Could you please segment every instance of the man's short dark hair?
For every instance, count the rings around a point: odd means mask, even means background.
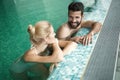
[[[68,9],[70,11],[81,11],[82,16],[83,15],[84,7],[83,3],[79,2],[73,2],[69,4]]]

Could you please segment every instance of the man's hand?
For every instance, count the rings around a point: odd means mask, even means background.
[[[87,45],[91,43],[92,43],[92,38],[93,34],[91,33],[88,34],[84,36],[77,36],[70,39],[71,40],[77,43],[82,43],[83,45]]]
[[[82,41],[83,37],[81,36],[77,36],[72,38],[69,40],[73,41],[77,43],[82,43]]]
[[[88,44],[92,43],[92,38],[93,34],[90,33],[88,34],[84,36],[83,35],[82,41],[83,46],[84,45],[88,45]]]

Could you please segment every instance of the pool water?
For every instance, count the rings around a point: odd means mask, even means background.
[[[55,32],[59,26],[64,22],[67,20],[67,7],[71,0],[1,0],[0,3],[0,80],[11,80],[11,76],[10,78],[8,69],[9,67],[12,63],[14,61],[20,56],[28,49],[29,49],[30,45],[29,36],[27,32],[28,25],[30,24],[34,25],[37,21],[42,20],[48,20],[54,26]]]

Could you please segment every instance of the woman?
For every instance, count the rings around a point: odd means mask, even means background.
[[[55,63],[59,62],[63,60],[63,56],[70,52],[71,51],[76,48],[77,44],[73,42],[69,41],[60,41],[55,38],[55,34],[52,26],[49,22],[45,21],[40,21],[35,24],[35,27],[32,27],[32,25],[29,25],[28,30],[28,31],[30,35],[30,39],[32,43],[32,48],[25,52],[25,54],[11,66],[10,71],[12,75],[15,80],[29,80],[29,77],[27,77],[31,74],[28,74],[29,71],[34,70],[41,70],[39,71],[43,74],[39,74],[42,76],[42,79],[38,78],[41,80],[45,80],[49,73],[49,70],[48,72],[49,66],[45,64],[48,63]]]

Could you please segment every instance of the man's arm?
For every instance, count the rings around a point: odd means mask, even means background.
[[[101,30],[102,24],[98,22],[92,21],[84,21],[81,25],[83,27],[87,27],[92,29],[90,31],[89,34],[96,34],[97,33]]]
[[[82,27],[86,27],[91,28],[90,32],[86,35],[82,37],[82,41],[83,45],[88,45],[91,41],[92,43],[92,36],[97,33],[101,30],[101,25],[102,27],[101,23],[92,21],[86,21],[82,23]]]

